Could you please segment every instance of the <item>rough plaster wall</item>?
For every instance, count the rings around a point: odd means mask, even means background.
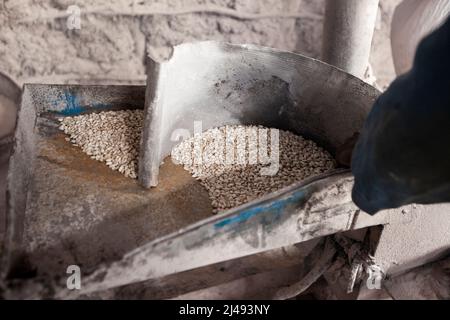
[[[157,8],[162,8],[167,11],[197,7],[215,7],[232,9],[242,13],[291,12],[311,13],[322,16],[324,11],[324,0],[149,0],[145,1],[129,0],[114,1],[74,0],[54,0],[50,1],[28,0],[0,0],[0,71],[6,73],[20,84],[27,82],[60,83],[141,83],[145,80],[143,63],[147,48],[157,53],[164,53],[172,45],[186,41],[211,39],[239,43],[251,43],[299,52],[315,58],[320,58],[322,23],[320,19],[303,18],[299,19],[285,18],[275,18],[248,20],[241,20],[228,16],[210,13],[199,13],[175,16],[147,15],[141,13]],[[391,81],[393,73],[388,36],[392,9],[399,0],[381,0],[380,18],[374,41],[374,46],[371,59],[375,73],[382,87]],[[61,16],[69,6],[74,4],[81,8],[81,30],[68,30],[66,26],[66,18]],[[132,9],[141,14],[132,13]]]
[[[143,63],[146,47],[158,51],[164,51],[172,45],[187,41],[213,39],[234,42],[248,42],[292,50],[295,45],[295,19],[269,19],[250,21],[242,21],[228,17],[204,13],[175,16],[167,16],[137,15],[127,16],[119,14],[130,8],[134,1],[126,0],[113,2],[105,6],[114,15],[104,15],[105,10],[99,9],[97,14],[86,14],[81,17],[81,30],[67,30],[65,18],[45,18],[59,12],[64,12],[67,7],[75,2],[83,11],[104,5],[98,1],[70,1],[58,0],[45,2],[31,0],[5,1],[0,17],[1,32],[0,37],[0,69],[20,83],[28,81],[39,82],[64,82],[80,79],[119,80],[145,80]],[[205,1],[200,0],[182,1],[165,0],[167,1],[140,1],[152,8],[159,3],[164,3],[169,11],[179,8],[188,8],[194,5],[214,4],[220,6],[248,12],[261,12],[278,10],[284,12],[296,11],[299,0],[286,1],[270,0],[259,1],[227,0]]]

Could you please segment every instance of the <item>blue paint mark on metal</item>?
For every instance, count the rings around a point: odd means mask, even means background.
[[[282,214],[284,209],[290,204],[298,202],[305,197],[306,193],[304,190],[295,191],[295,192],[287,198],[282,199],[278,200],[273,200],[269,205],[265,204],[258,206],[250,208],[242,212],[235,216],[227,218],[214,224],[214,226],[216,229],[225,227],[226,226],[246,221],[252,217],[259,214],[268,212],[273,211],[276,216]]]
[[[58,112],[59,113],[68,116],[75,115],[80,113],[83,112],[84,108],[80,105],[78,97],[74,94],[69,91],[64,91],[64,99],[63,104],[64,102],[65,107],[63,110]],[[61,103],[60,102],[60,101],[56,101],[55,104]]]
[[[79,96],[69,91],[64,91],[64,101],[56,101],[52,104],[57,105],[62,103],[66,106],[63,110],[58,112],[59,113],[66,116],[71,116],[80,114],[86,111],[88,109],[84,106],[82,106],[79,100]],[[107,109],[112,108],[110,104],[99,103],[95,103],[90,106],[90,108],[95,109]]]

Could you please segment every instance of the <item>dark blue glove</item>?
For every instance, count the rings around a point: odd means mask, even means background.
[[[426,204],[450,201],[450,18],[445,24],[421,41],[417,50],[412,70],[396,79],[387,90],[377,100],[367,118],[352,155],[352,171],[355,177],[352,197],[355,204],[367,213],[373,214],[382,209],[398,207],[410,203]]]

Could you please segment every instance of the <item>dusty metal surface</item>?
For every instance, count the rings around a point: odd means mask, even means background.
[[[6,210],[5,206],[6,202],[6,184],[6,180],[8,168],[8,162],[9,158],[12,148],[12,143],[5,143],[0,145],[0,181],[3,183],[0,183],[0,257],[1,255],[3,239],[5,233],[6,225]]]
[[[210,217],[177,232],[148,243],[126,254],[121,260],[100,266],[95,272],[85,277],[83,288],[76,292],[70,291],[61,286],[55,295],[59,298],[74,298],[82,294],[98,292],[133,283],[164,278],[171,275],[213,264],[247,256],[340,232],[389,222],[391,216],[399,214],[399,210],[387,210],[374,217],[359,211],[352,201],[349,192],[354,181],[348,173],[342,172],[315,178],[286,188],[245,205],[216,216]],[[158,280],[152,284],[158,287]]]
[[[6,220],[6,177],[8,169],[8,161],[12,148],[12,138],[10,130],[14,130],[16,111],[20,103],[20,99],[21,91],[17,84],[7,76],[0,71],[0,247],[2,243],[5,230]],[[7,102],[11,102],[6,105],[2,105],[2,102]]]
[[[59,133],[38,142],[39,153],[37,157],[34,179],[33,183],[37,186],[28,196],[23,239],[31,263],[41,269],[55,272],[62,266],[70,264],[81,264],[87,271],[102,262],[119,258],[127,252],[149,241],[177,230],[189,224],[210,216],[212,211],[206,190],[183,169],[174,165],[169,159],[161,169],[161,183],[158,188],[148,191],[139,186],[137,182],[111,170],[102,163],[94,161],[80,151],[66,142],[62,134]],[[50,256],[54,259],[41,260],[42,255]]]
[[[79,92],[94,92],[95,88],[61,86],[53,89],[73,99],[67,99],[68,105],[64,105],[64,100],[53,100],[56,95],[51,95],[50,90],[46,91],[50,97],[47,105],[42,101],[42,106],[36,119],[27,119],[32,122],[21,124],[32,128],[31,136],[23,138],[33,145],[33,153],[24,157],[16,153],[12,161],[12,168],[9,181],[11,191],[20,181],[18,175],[22,175],[24,164],[28,173],[32,174],[25,189],[19,188],[17,204],[23,201],[25,209],[23,213],[10,200],[10,204],[18,219],[14,233],[14,244],[20,245],[21,256],[26,256],[27,264],[39,273],[43,271],[50,274],[62,274],[69,264],[79,264],[87,271],[101,263],[118,259],[127,252],[147,242],[211,215],[212,210],[206,190],[185,171],[180,167],[173,165],[169,158],[161,169],[161,185],[149,191],[139,186],[136,180],[130,179],[117,172],[110,170],[105,164],[91,159],[78,148],[65,141],[65,136],[58,128],[57,116],[108,109],[124,108],[120,101],[109,104],[102,104],[100,108],[93,101],[89,104],[70,104],[72,100],[86,99],[87,95],[80,95]],[[138,89],[143,94],[144,87],[120,87],[116,94],[132,93]],[[131,95],[126,98],[131,100],[135,99],[135,107],[143,107],[142,95],[135,96]],[[25,95],[42,94],[40,87],[26,88]],[[36,104],[26,105],[22,108],[34,108]],[[101,96],[102,101],[107,101],[107,97]],[[110,95],[114,95],[114,90],[109,90]]]
[[[174,166],[168,160],[161,168],[159,186],[150,190],[93,160],[63,139],[63,135],[57,128],[56,117],[100,110],[142,107],[144,87],[59,86],[29,85],[25,87],[9,174],[9,192],[7,238],[2,264],[3,277],[9,274],[7,281],[20,279],[21,287],[10,287],[9,297],[43,297],[74,298],[86,295],[117,297],[170,297],[253,274],[268,271],[257,264],[258,258],[247,260],[250,256],[346,230],[356,229],[389,221],[389,216],[400,211],[386,211],[374,217],[361,212],[352,203],[350,195],[353,179],[347,171],[338,171],[296,184],[228,212],[211,217],[211,209],[206,191],[182,169]],[[82,291],[70,291],[65,287],[66,269],[69,264],[78,264],[83,272]],[[213,274],[225,266],[239,266],[220,277]],[[295,257],[285,265],[291,266],[297,263]],[[205,276],[202,271],[212,272]]]
[[[165,152],[156,151],[159,185],[150,190],[95,161],[67,142],[57,127],[56,117],[105,110],[143,108],[145,88],[141,86],[87,86],[25,85],[8,178],[8,205],[6,238],[1,267],[2,289],[5,297],[50,298],[119,297],[167,298],[264,272],[272,272],[271,267],[265,268],[262,264],[289,269],[301,264],[297,259],[306,261],[312,248],[304,243],[338,232],[389,223],[396,217],[425,212],[420,206],[381,211],[377,216],[370,216],[359,210],[351,200],[352,176],[347,170],[339,170],[294,184],[235,209],[212,217],[207,192],[182,169],[171,164],[169,160],[159,169],[159,163],[172,145],[163,144]],[[241,118],[229,118],[238,122],[258,123],[290,130],[311,137],[332,151],[360,128],[366,114],[378,92],[363,82],[333,67],[304,57],[257,47],[261,54],[277,60],[280,56],[286,65],[274,63],[272,67],[284,68],[285,74],[295,78],[269,78],[255,83],[250,80],[233,95],[215,78],[207,78],[207,82],[215,92],[204,101],[231,114],[241,114]],[[180,111],[180,118],[174,117],[159,134],[166,135],[173,129],[197,119],[194,114],[186,114],[180,106],[161,116],[170,117]],[[82,267],[82,290],[70,291],[66,286],[66,267],[72,263]],[[257,104],[245,115],[236,103],[245,105],[256,97],[262,107],[258,112]],[[238,46],[225,53],[233,55],[240,51],[253,52],[254,47]],[[301,249],[290,255],[280,248],[291,248],[301,242]],[[204,108],[205,113],[216,115],[214,108]],[[193,60],[192,67],[196,67],[204,61]],[[216,124],[223,124],[223,117],[218,116]],[[178,89],[184,83],[174,82],[173,86]],[[216,123],[211,120],[202,130]],[[200,101],[187,99],[188,104]],[[297,95],[303,99],[293,99]]]
[[[244,257],[209,265],[195,269],[169,275],[164,277],[114,288],[89,295],[91,297],[106,299],[114,298],[117,299],[163,299],[176,297],[191,292],[215,286],[221,286],[227,283],[237,281],[242,278],[251,277],[263,273],[279,272],[280,270],[297,268],[295,275],[296,278],[300,277],[299,272],[306,270],[311,266],[307,262],[312,262],[317,254],[315,249],[320,245],[323,239],[315,239],[290,246],[275,249]]]
[[[147,57],[147,80],[145,118],[139,161],[139,180],[146,187],[157,186],[159,165],[179,140],[173,138],[174,131],[186,130],[192,134],[196,123],[200,123],[203,131],[213,127],[229,124],[258,124],[269,127],[287,130],[311,138],[332,152],[355,132],[359,130],[379,91],[359,79],[323,62],[298,54],[252,45],[235,45],[210,41],[175,45],[173,53],[166,61],[157,61],[151,57]]]
[[[172,292],[182,293],[183,281],[177,284],[178,274],[190,272],[257,254],[343,231],[384,223],[391,212],[371,217],[359,211],[351,201],[350,192],[353,180],[349,172],[341,170],[300,182],[222,214],[213,216],[206,191],[184,171],[168,161],[159,169],[159,162],[170,149],[172,144],[162,144],[164,152],[157,152],[159,185],[150,190],[93,160],[65,141],[57,128],[57,117],[104,110],[143,108],[145,87],[135,86],[78,86],[26,85],[24,90],[8,180],[8,219],[6,243],[2,264],[2,274],[8,281],[21,279],[22,290],[11,289],[10,296],[74,298],[87,294],[107,293],[116,288],[131,286],[138,291],[142,289],[151,296],[162,286],[165,298]],[[227,47],[224,52],[220,45],[215,49],[234,58],[242,51],[247,52],[244,63],[249,67],[253,58],[260,65],[272,61],[271,69],[284,69],[283,78],[276,77],[265,69],[254,68],[250,76],[256,72],[262,74],[257,82],[247,77],[242,87],[234,89],[232,79],[241,79],[249,69],[235,69],[229,80],[205,74],[206,82],[215,93],[205,96],[203,114],[217,115],[205,119],[203,130],[215,124],[223,124],[224,118],[218,114],[217,107],[233,121],[260,124],[290,130],[311,137],[332,151],[359,129],[378,91],[359,80],[333,67],[301,56],[248,46]],[[201,101],[187,99],[202,96],[185,88],[180,101],[171,95],[173,109],[161,115],[172,119],[160,132],[161,137],[170,135],[172,129],[191,123],[197,116],[186,112],[180,104],[184,101],[189,106]],[[80,265],[83,275],[82,290],[70,291],[65,287],[66,269],[69,264]],[[190,286],[193,291],[215,283],[213,277],[208,277],[204,283]],[[186,80],[182,77],[165,90],[182,87]],[[255,49],[267,59],[251,55]],[[201,61],[194,60],[191,67],[196,69]],[[223,280],[237,278],[236,274],[229,274]]]
[[[343,70],[358,77],[363,78],[369,63],[369,58],[379,5],[379,0],[327,0],[325,7],[325,15],[322,45],[322,60]]]
[[[31,282],[40,286],[30,296],[53,296],[64,298],[108,290],[138,282],[153,281],[152,288],[158,287],[159,280],[168,276],[268,251],[354,227],[357,210],[351,202],[349,191],[353,182],[349,174],[344,172],[326,175],[289,187],[246,205],[211,218],[211,208],[206,191],[184,171],[167,161],[159,170],[159,185],[150,190],[140,187],[137,182],[109,169],[103,164],[90,159],[77,148],[66,142],[62,133],[57,128],[57,117],[105,110],[142,108],[144,104],[144,86],[79,86],[25,85],[15,143],[9,174],[8,222],[5,252],[2,263],[2,274],[10,279],[30,278]],[[318,74],[322,88],[303,79],[298,86],[289,87],[288,80],[277,79],[270,74],[268,79],[249,81],[232,96],[222,80],[208,81],[215,93],[207,99],[228,97],[223,112],[237,112],[255,97],[269,114],[253,109],[241,114],[240,122],[257,123],[288,129],[313,137],[333,149],[359,128],[368,109],[378,93],[375,89],[331,66],[300,57],[305,62],[285,74],[308,69],[307,76],[317,69],[313,66],[318,64],[329,72]],[[67,291],[64,281],[66,269],[69,264],[80,265],[83,273],[83,289],[75,293]],[[291,99],[291,92],[302,94],[302,104]],[[261,52],[276,60],[275,53],[268,49],[258,48]],[[283,61],[289,62],[292,54],[282,53]],[[243,46],[230,50],[246,51],[252,48]],[[196,118],[188,117],[181,122],[187,124]],[[214,114],[215,109],[205,109],[204,113]],[[329,90],[329,98],[324,98],[324,90]],[[266,123],[273,115],[276,122]],[[217,123],[222,123],[223,118],[217,116]],[[171,126],[161,132],[168,134]],[[170,145],[164,145],[167,154]],[[216,122],[205,125],[203,130]]]

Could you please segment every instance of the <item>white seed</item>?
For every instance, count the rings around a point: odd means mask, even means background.
[[[279,165],[277,173],[273,176],[261,174],[261,169],[270,165],[270,159],[261,159],[255,150],[260,150],[260,140],[255,141],[247,137],[244,144],[237,137],[231,138],[225,133],[229,130],[237,130],[242,133],[252,129],[271,130],[260,126],[226,126],[218,128],[213,128],[183,141],[172,149],[171,158],[175,163],[183,165],[186,170],[203,185],[208,192],[215,213],[238,206],[293,183],[317,174],[325,173],[335,168],[335,163],[330,154],[311,141],[287,131],[279,130]],[[143,110],[126,110],[122,111],[111,111],[61,118],[60,128],[70,137],[65,139],[80,148],[93,159],[103,162],[113,170],[117,170],[129,178],[137,179],[139,145],[143,119]],[[228,150],[233,150],[236,161],[236,155],[245,156],[245,163],[225,162]],[[269,133],[267,135],[267,147],[269,158],[272,153]],[[249,156],[258,155],[256,163],[249,161]],[[226,142],[230,149],[225,148]]]
[[[65,140],[71,142],[74,146],[78,146],[93,159],[104,162],[112,169],[121,172],[126,176],[135,179],[137,178],[137,161],[138,151],[143,119],[143,110],[124,110],[122,111],[110,111],[62,118],[58,119],[61,124],[59,128],[70,137]]]
[[[226,126],[211,129],[183,141],[171,150],[172,160],[178,164],[182,164],[187,171],[203,185],[208,192],[215,213],[238,206],[313,175],[324,173],[335,168],[335,163],[331,155],[311,141],[287,131],[279,130],[279,170],[274,176],[262,175],[260,169],[270,164],[270,159],[258,159],[257,164],[247,161],[243,164],[227,163],[221,160],[227,149],[225,144],[230,143],[230,149],[235,151],[233,155],[242,154],[248,160],[250,155],[260,148],[259,140],[255,141],[246,136],[245,143],[231,138],[225,133],[229,130],[242,130],[238,132],[247,132],[251,129],[271,130],[260,126]],[[267,149],[271,155],[270,135],[267,134]],[[225,141],[227,142],[216,145],[217,141]],[[196,163],[200,156],[202,160],[200,164]],[[193,147],[200,146],[200,152]]]

